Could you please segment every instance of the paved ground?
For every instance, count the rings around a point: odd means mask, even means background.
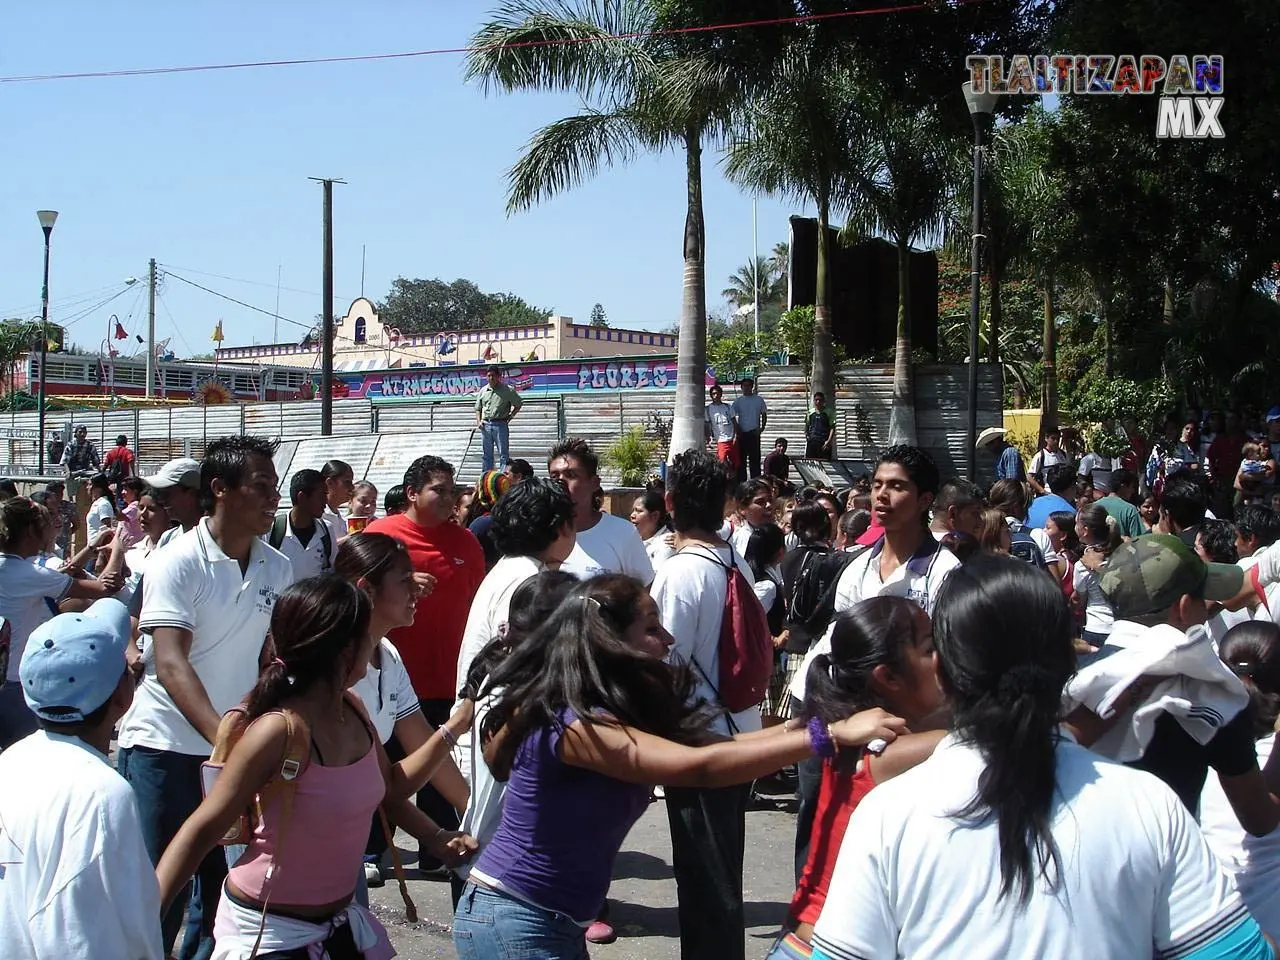
[[[620,936],[614,944],[591,946],[592,960],[679,960],[679,945],[675,885],[672,875],[669,833],[664,805],[658,800],[632,830],[616,862],[610,895],[612,921]],[[774,940],[793,890],[792,854],[794,839],[794,819],[783,788],[777,787],[777,809],[756,807],[748,812],[744,892],[746,923],[745,939],[747,960],[762,960]],[[387,926],[401,957],[411,960],[456,959],[449,931],[451,912],[448,881],[423,879],[406,863],[409,890],[418,908],[419,923],[407,924],[397,884],[389,880],[385,887],[371,891],[374,910]],[[400,850],[417,847],[411,839],[400,842]]]

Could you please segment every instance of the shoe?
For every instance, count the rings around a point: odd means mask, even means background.
[[[614,928],[608,923],[602,920],[594,920],[586,930],[585,937],[588,942],[598,944],[606,944],[614,942],[617,938]]]
[[[363,866],[366,884],[370,888],[381,887],[385,884],[380,868],[376,862],[365,862]]]

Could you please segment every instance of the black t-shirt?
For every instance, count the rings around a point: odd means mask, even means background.
[[[1164,712],[1158,719],[1151,739],[1143,756],[1127,765],[1153,774],[1169,786],[1193,815],[1198,815],[1199,799],[1210,767],[1225,777],[1241,776],[1257,768],[1256,749],[1253,736],[1253,726],[1246,708],[1219,730],[1207,744],[1201,745],[1185,731],[1174,716]]]

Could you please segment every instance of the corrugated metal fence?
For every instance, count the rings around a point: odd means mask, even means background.
[[[475,479],[481,468],[481,439],[474,431],[474,407],[467,401],[428,401],[371,406],[368,400],[334,400],[332,438],[320,438],[320,401],[49,413],[47,420],[49,430],[70,422],[84,427],[104,455],[121,433],[129,437],[145,474],[175,456],[201,457],[210,438],[242,432],[267,435],[283,443],[279,461],[283,483],[298,469],[318,466],[331,457],[341,457],[384,490],[399,479],[407,462],[424,453],[437,454],[457,467],[460,478]],[[564,436],[582,436],[600,451],[633,426],[651,427],[656,419],[669,423],[673,415],[674,390],[621,393],[587,393],[527,401],[511,427],[511,456],[527,459],[537,468],[544,465],[547,451]],[[967,371],[964,366],[922,366],[916,368],[916,407],[920,443],[935,457],[944,476],[953,475],[964,465]],[[873,461],[887,442],[892,386],[891,365],[849,367],[839,373],[837,389],[838,445],[842,459]],[[767,368],[760,376],[760,392],[770,407],[765,448],[779,435],[789,438],[793,453],[802,452],[804,420],[809,409],[809,390],[800,367]],[[0,413],[0,474],[33,471],[37,462],[34,439],[15,435],[36,430],[36,413]],[[997,368],[981,366],[979,381],[979,428],[1000,424],[1002,391]],[[990,480],[990,458],[979,457],[980,480]],[[736,387],[726,387],[726,400],[736,395]],[[602,469],[606,483],[615,479]]]

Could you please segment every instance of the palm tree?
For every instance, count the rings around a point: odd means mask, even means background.
[[[813,202],[817,207],[818,234],[814,332],[811,371],[812,388],[828,396],[828,409],[834,413],[835,385],[830,307],[830,225],[833,208],[843,208],[859,159],[852,146],[860,139],[862,118],[856,107],[857,87],[853,73],[812,39],[793,43],[780,63],[770,90],[750,112],[730,141],[725,172],[734,181],[757,190]],[[775,256],[785,255],[781,245],[775,248]]]
[[[11,392],[13,388],[17,363],[20,357],[30,351],[39,349],[42,326],[40,320],[7,319],[0,321],[0,393]]]
[[[850,199],[851,213],[847,230],[856,235],[880,234],[887,237],[897,248],[898,272],[898,311],[894,361],[893,403],[890,424],[890,443],[916,443],[916,431],[910,319],[910,258],[912,243],[941,233],[949,196],[948,162],[955,149],[933,106],[918,108],[905,106],[875,87],[865,85],[862,96],[864,135],[858,146],[862,162]]]
[[[687,208],[683,239],[684,277],[678,348],[677,394],[670,455],[703,445],[704,372],[706,365],[705,228],[703,208],[702,159],[704,146],[721,134],[729,114],[746,96],[752,79],[764,71],[732,48],[742,31],[726,37],[708,34],[676,35],[660,32],[668,25],[658,4],[641,0],[505,0],[473,38],[466,68],[468,78],[479,78],[487,89],[566,91],[582,97],[584,110],[538,130],[509,174],[508,211],[519,211],[588,180],[602,168],[630,161],[642,152],[675,149],[685,153]],[[742,42],[759,40],[753,33]]]
[[[759,302],[764,305],[778,298],[778,278],[774,271],[774,262],[771,258],[757,257],[754,263],[747,262],[728,278],[728,285],[720,294],[735,308],[745,308]]]

